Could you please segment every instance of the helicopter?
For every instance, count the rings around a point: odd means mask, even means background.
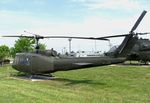
[[[127,60],[129,60],[131,65],[131,61],[139,61],[137,62],[139,63],[143,63],[141,64],[145,63],[143,64],[148,64],[148,63],[150,60],[150,55],[149,57],[150,53],[150,40],[148,39],[139,38],[133,47],[131,51],[127,56]],[[116,50],[118,46],[116,45],[114,46],[112,46],[108,52],[104,53],[104,55],[111,55],[114,51],[115,53],[115,49]]]
[[[24,35],[18,36],[17,35],[11,36],[2,36],[5,37],[19,37],[32,38],[36,40],[36,46],[35,48],[36,52],[34,53],[17,53],[12,64],[12,67],[20,72],[22,72],[33,75],[38,75],[49,74],[58,71],[63,71],[79,69],[84,69],[84,68],[100,66],[114,64],[122,63],[122,62],[126,61],[126,58],[129,52],[130,52],[137,41],[138,39],[138,35],[142,35],[147,33],[134,33],[134,32],[147,12],[147,11],[144,10],[138,19],[135,23],[131,30],[128,34],[120,35],[109,36],[103,37],[80,37],[62,36],[42,36],[35,34],[32,36],[22,36]],[[39,48],[39,41],[40,39],[51,38],[62,38],[81,39],[102,40],[108,40],[107,38],[115,37],[119,37],[121,36],[125,36],[125,38],[118,48],[115,50],[113,54],[107,56],[101,57],[75,57],[71,58],[67,57],[51,56],[47,56],[46,54],[42,53],[40,53]]]
[[[135,45],[131,51],[131,52],[127,57],[128,60],[133,61],[139,61],[137,62],[148,64],[148,63],[150,60],[150,40],[149,39],[145,39],[141,38],[139,39],[138,39],[137,43]]]

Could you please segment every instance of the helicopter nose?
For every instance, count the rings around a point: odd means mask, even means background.
[[[12,64],[12,67],[17,70],[20,71],[26,71],[28,69],[29,65],[29,58],[25,57],[21,57],[23,56],[19,57],[19,56],[15,58]]]
[[[17,68],[17,65],[14,63],[12,63],[12,67],[15,68]]]
[[[21,71],[19,69],[19,65],[15,62],[12,63],[12,68],[17,69],[15,70]]]
[[[12,67],[17,70],[20,71],[19,68],[23,65],[20,65],[20,63],[18,59],[16,58],[15,58],[12,64]]]

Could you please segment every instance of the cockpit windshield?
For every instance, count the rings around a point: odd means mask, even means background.
[[[16,55],[14,62],[14,64],[23,65],[29,65],[30,64],[29,59],[27,56],[23,55]]]

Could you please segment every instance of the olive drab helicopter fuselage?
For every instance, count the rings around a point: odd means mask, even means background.
[[[149,61],[150,63],[150,40],[149,39],[145,39],[142,38],[138,39],[137,43],[135,45],[131,51],[131,52],[127,57],[127,59],[133,61],[131,60],[139,61],[139,62],[147,64]]]
[[[105,65],[121,63],[125,61],[128,54],[131,50],[135,44],[138,39],[138,34],[147,34],[145,33],[134,33],[134,31],[138,26],[145,15],[147,11],[143,11],[142,13],[131,30],[128,34],[111,36],[101,37],[96,38],[92,37],[77,37],[59,36],[41,36],[37,35],[31,36],[2,36],[5,37],[19,37],[34,38],[36,41],[36,53],[17,53],[13,63],[12,66],[15,69],[21,72],[32,74],[47,74],[58,71],[65,71],[69,70],[80,69],[90,67],[101,66]],[[44,54],[40,53],[39,49],[39,45],[38,43],[40,39],[49,38],[64,38],[79,39],[83,39],[102,40],[108,40],[107,38],[115,37],[119,37],[121,36],[125,36],[125,38],[119,47],[115,50],[113,54],[107,56],[101,57],[66,57],[52,56],[48,56]]]

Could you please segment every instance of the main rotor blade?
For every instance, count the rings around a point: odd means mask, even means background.
[[[150,34],[150,32],[147,32],[143,33],[135,33],[138,35],[145,35]]]
[[[12,35],[8,35],[6,36],[1,36],[4,37],[21,37],[30,38],[34,38],[34,36],[20,36],[14,35],[10,36]]]
[[[147,12],[147,11],[144,10],[134,25],[130,32],[130,33],[134,33],[133,32],[138,26],[143,18]]]
[[[79,39],[84,39],[97,40],[104,40],[109,41],[109,40],[105,38],[101,38],[87,37],[78,37],[64,36],[36,36],[38,37],[34,36],[21,36],[13,35],[9,35],[7,36],[1,36],[4,37],[19,37],[32,38],[36,38],[40,39],[47,38],[66,38]]]
[[[89,37],[78,37],[66,36],[44,36],[44,38],[66,38],[79,39],[85,39],[98,40],[105,40],[109,41],[109,40],[105,38],[101,38]]]
[[[121,35],[117,35],[109,36],[99,37],[102,39],[109,38],[120,37],[124,37],[130,35],[128,34],[125,34]],[[98,39],[98,38],[97,37],[97,39]]]

